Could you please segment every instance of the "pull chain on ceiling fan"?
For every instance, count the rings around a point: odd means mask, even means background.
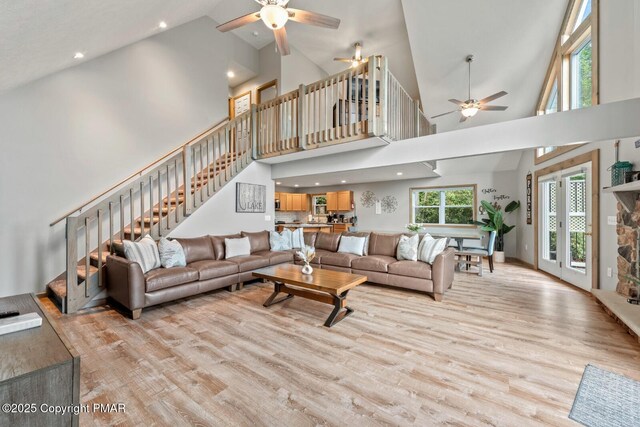
[[[290,55],[290,51],[285,26],[289,20],[303,24],[307,24],[332,29],[337,29],[341,23],[339,19],[317,13],[287,7],[290,0],[254,0],[262,6],[261,11],[251,13],[234,19],[218,26],[217,29],[222,32],[227,32],[257,21],[262,20],[269,29],[273,30],[277,47],[282,56]]]
[[[449,101],[459,106],[458,109],[441,114],[432,117],[432,119],[440,117],[457,112],[461,113],[460,123],[474,116],[480,111],[503,111],[507,109],[507,106],[497,106],[485,105],[488,103],[503,96],[507,95],[507,92],[501,91],[480,100],[478,100],[471,98],[471,64],[474,59],[474,55],[469,55],[465,58],[468,65],[468,98],[466,101],[462,101],[455,99],[449,99]]]

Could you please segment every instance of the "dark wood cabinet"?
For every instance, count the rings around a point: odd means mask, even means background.
[[[65,337],[58,334],[43,312],[35,296],[28,294],[0,298],[0,311],[17,310],[22,314],[37,312],[42,318],[42,326],[0,336],[0,404],[32,405],[29,410],[36,408],[35,412],[25,413],[23,406],[21,411],[13,413],[0,410],[0,425],[5,426],[27,425],[32,426],[77,426],[79,417],[70,412],[63,415],[42,412],[42,404],[48,407],[68,407],[76,404],[79,409],[80,375],[80,358],[76,351],[67,343]]]

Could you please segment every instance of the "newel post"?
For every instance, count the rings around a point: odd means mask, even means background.
[[[388,135],[388,62],[387,58],[382,56],[369,57],[370,79],[373,74],[375,84],[369,83],[369,105],[375,106],[369,109],[369,121],[372,115],[376,118],[370,123],[371,129],[370,134],[375,134],[375,136],[382,137]]]
[[[193,151],[191,145],[185,145],[182,154],[183,160],[184,204],[184,217],[191,215],[193,208],[193,197],[192,190],[195,186],[193,181]]]
[[[306,88],[304,84],[301,84],[299,87],[297,107],[297,135],[299,148],[303,150],[307,150],[307,131],[305,125],[305,118],[307,114],[307,108],[305,100],[306,94]]]

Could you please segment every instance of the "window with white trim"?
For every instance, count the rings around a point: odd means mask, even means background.
[[[410,222],[427,225],[470,225],[475,221],[476,191],[476,185],[465,185],[454,187],[447,187],[411,188],[411,207]]]

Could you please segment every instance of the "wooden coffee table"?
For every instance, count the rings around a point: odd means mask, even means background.
[[[288,300],[295,295],[335,306],[323,326],[330,327],[351,314],[354,310],[347,306],[346,298],[349,290],[367,281],[366,276],[316,268],[311,275],[306,275],[301,272],[301,266],[290,264],[284,264],[260,269],[252,273],[256,277],[266,279],[274,282],[274,293],[262,304],[266,307]],[[279,293],[286,293],[287,296],[274,302]],[[344,315],[338,318],[338,314],[344,309]]]

